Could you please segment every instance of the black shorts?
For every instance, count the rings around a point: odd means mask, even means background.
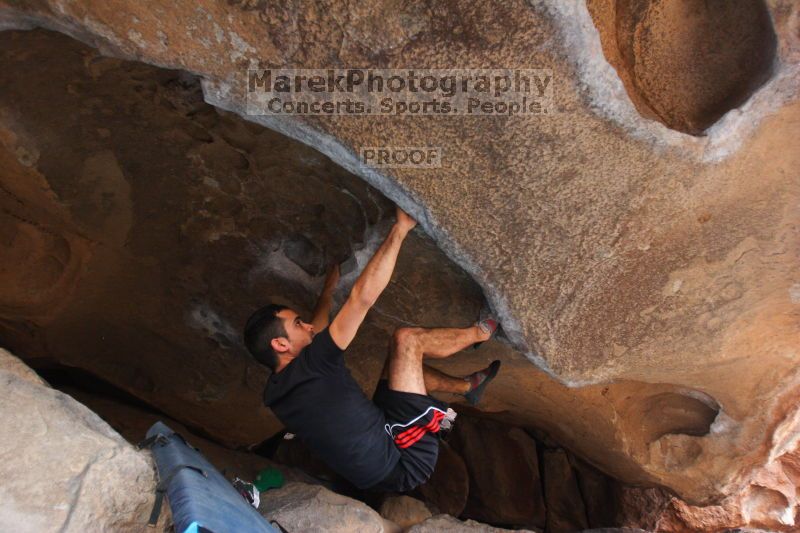
[[[439,425],[447,410],[447,404],[427,395],[389,390],[387,380],[383,379],[379,381],[372,401],[385,412],[387,433],[394,441],[401,455],[398,465],[381,481],[368,490],[386,492],[407,492],[426,482],[433,472],[438,458],[439,439],[438,435]]]

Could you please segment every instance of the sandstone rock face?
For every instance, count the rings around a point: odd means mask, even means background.
[[[594,529],[588,529],[584,530],[584,533],[644,533],[648,533],[643,529],[636,528],[630,527],[601,527]]]
[[[460,516],[466,507],[470,484],[469,474],[463,459],[447,442],[441,441],[437,463],[431,478],[418,488],[424,498],[441,512],[453,516]]]
[[[610,527],[618,524],[617,518],[618,504],[617,497],[618,485],[615,481],[579,459],[570,455],[568,459],[574,471],[582,501],[586,514],[586,518],[589,528],[595,528]]]
[[[766,3],[775,38],[775,66],[765,84],[762,69],[737,71],[732,89],[748,86],[752,96],[696,138],[642,116],[625,86],[626,64],[616,63],[583,2],[534,1],[492,5],[455,2],[434,10],[378,0],[367,6],[197,2],[155,7],[141,1],[0,2],[2,28],[45,27],[67,33],[107,54],[193,72],[202,77],[205,101],[244,115],[243,71],[250,63],[282,66],[547,67],[554,73],[557,113],[543,117],[480,119],[473,117],[249,118],[312,145],[412,212],[439,247],[473,277],[500,316],[517,353],[494,342],[475,354],[438,363],[444,371],[465,372],[498,355],[506,364],[485,407],[509,412],[519,424],[540,427],[566,446],[628,482],[665,485],[694,504],[718,503],[730,495],[752,493],[755,508],[776,510],[784,500],[757,487],[780,481],[772,469],[788,469],[779,459],[792,450],[798,425],[798,235],[797,138],[800,133],[798,3],[774,0]],[[293,229],[318,222],[312,217],[260,234],[249,224],[272,194],[257,195],[271,174],[252,171],[263,132],[237,126],[162,89],[165,82],[180,94],[183,77],[156,83],[140,70],[126,85],[143,97],[112,107],[114,91],[92,94],[93,80],[116,75],[113,61],[58,43],[61,54],[36,54],[27,41],[22,47],[42,73],[38,87],[53,92],[38,98],[21,79],[26,70],[12,50],[3,68],[2,143],[4,243],[13,242],[10,264],[37,273],[24,279],[17,269],[3,269],[3,338],[26,353],[97,367],[97,372],[161,406],[234,441],[257,441],[278,427],[256,401],[263,374],[247,365],[231,338],[248,311],[272,285],[284,297],[309,305],[314,277],[302,289],[268,276],[241,280],[234,276],[309,247],[305,241],[339,243],[333,257],[382,217],[358,194],[368,222],[353,222],[347,210],[331,217],[353,234],[319,233],[312,239]],[[664,94],[658,62],[677,34],[660,34],[687,2],[652,2],[644,16],[622,10],[634,26],[633,43],[620,42],[620,26],[611,28],[621,50],[651,46],[633,59],[633,75],[656,113],[700,129],[725,107],[708,106],[734,91],[683,98],[697,80],[694,67],[686,85]],[[396,295],[424,293],[441,308],[420,318],[421,295],[380,310],[354,370],[367,389],[375,382],[385,345],[381,330],[403,322],[435,326],[444,316],[466,321],[480,302],[469,283],[456,282],[452,301],[438,274],[457,272],[434,251],[413,255],[430,270],[401,267]],[[449,155],[437,172],[370,169],[357,158],[358,147],[375,145],[444,146]],[[760,2],[735,3],[754,7],[755,17],[732,11],[727,20],[748,22],[746,42],[770,43]],[[292,219],[291,201],[320,189],[298,183],[299,191],[270,206]],[[178,126],[157,121],[149,105],[184,113]],[[70,52],[80,70],[41,70],[42,58],[55,57],[66,66]],[[252,241],[282,243],[255,251],[246,262],[238,252]],[[263,168],[298,164],[265,154]],[[299,260],[301,272],[316,271],[319,260]],[[794,519],[794,500],[787,499],[780,515]],[[162,375],[180,376],[172,389],[159,380]],[[248,416],[230,416],[232,404],[244,406]],[[84,149],[58,150],[66,138]],[[63,354],[48,354],[44,347],[64,346]],[[121,153],[124,145],[141,147],[137,153]],[[70,79],[65,88],[48,80]],[[684,101],[691,109],[668,107]]]
[[[272,300],[309,312],[322,285],[325,261],[338,261],[355,253],[362,266],[381,236],[393,206],[375,190],[308,147],[203,104],[198,81],[184,74],[101,57],[96,52],[55,33],[2,33],[3,91],[3,148],[2,195],[3,272],[21,276],[0,286],[1,341],[31,358],[50,359],[83,368],[146,401],[187,425],[201,427],[219,442],[246,447],[271,437],[281,427],[260,401],[267,372],[245,352],[240,339],[242,326],[253,309]],[[375,386],[396,317],[426,320],[442,316],[453,325],[469,323],[481,305],[480,289],[427,239],[416,235],[410,237],[399,267],[409,274],[393,285],[347,356],[363,362],[353,372],[368,391]],[[439,282],[423,295],[412,288],[427,278]],[[51,76],[69,80],[69,91],[48,81]],[[54,125],[51,119],[63,109],[75,109]],[[31,285],[41,275],[44,289]]]
[[[39,385],[45,387],[50,387],[39,375],[19,359],[4,349],[0,349],[0,369],[6,374],[35,385]]]
[[[649,531],[656,531],[660,517],[670,498],[663,490],[656,488],[644,488],[622,487],[619,492],[618,497],[619,507],[617,523],[624,526],[634,526],[641,527]]]
[[[312,533],[330,532],[335,533],[364,532],[381,533],[398,529],[386,523],[380,515],[363,503],[332,492],[322,486],[293,482],[280,489],[262,492],[259,512],[269,520],[275,520],[289,531],[302,531]]]
[[[719,120],[725,113],[743,104],[772,75],[777,43],[768,8],[763,0],[748,0],[737,2],[720,1],[699,3],[690,0],[606,1],[590,0],[587,5],[599,30],[604,53],[616,70],[637,110],[645,116],[653,116],[671,128],[697,135]]]
[[[423,501],[407,496],[392,496],[384,500],[380,508],[380,513],[382,517],[398,525],[404,530],[433,516]]]
[[[155,489],[155,467],[147,454],[137,451],[96,415],[72,398],[51,388],[22,369],[21,362],[0,348],[0,417],[3,421],[3,430],[0,434],[0,454],[4,459],[0,468],[0,530],[19,532],[69,532],[104,531],[137,532],[146,529]]]
[[[279,469],[286,481],[297,481],[307,483],[315,483],[314,479],[305,472],[270,460],[253,453],[228,449],[212,441],[195,434],[179,422],[163,416],[97,395],[88,394],[80,390],[65,388],[65,392],[89,408],[132,444],[140,443],[149,428],[157,421],[163,422],[186,439],[193,447],[198,448],[205,458],[229,480],[238,477],[244,480],[253,481],[261,470],[268,468]]]
[[[469,497],[463,515],[483,522],[522,526],[534,526],[543,527],[545,523],[545,509],[540,480],[536,445],[534,440],[518,428],[513,428],[497,422],[473,419],[462,414],[457,420],[450,442],[463,459],[469,474]]]
[[[728,496],[717,505],[703,506],[693,506],[658,489],[645,489],[629,487],[620,487],[618,495],[619,506],[618,523],[647,527],[655,531],[677,533],[687,531],[725,532],[737,527],[755,531],[796,531],[797,516],[790,513],[797,508],[796,494],[800,479],[797,474],[798,451],[794,450],[781,456],[760,472],[759,478],[742,492]]]
[[[563,450],[545,450],[544,455],[544,476],[545,500],[547,507],[547,514],[546,531],[554,533],[567,533],[573,531],[580,531],[589,527],[585,508],[576,477],[566,454]]]
[[[471,520],[461,521],[448,515],[437,515],[409,529],[407,533],[429,533],[452,532],[500,533],[507,531],[524,531],[531,532],[534,530],[523,530],[519,529],[513,530],[498,528],[490,526]]]

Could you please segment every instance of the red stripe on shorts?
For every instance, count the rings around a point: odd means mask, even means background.
[[[402,449],[408,448],[418,441],[428,432],[435,433],[440,430],[440,421],[444,418],[444,414],[437,410],[434,413],[430,422],[424,426],[415,426],[404,431],[396,436],[394,440],[397,446]]]

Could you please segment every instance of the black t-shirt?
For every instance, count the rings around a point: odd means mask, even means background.
[[[345,366],[342,351],[333,341],[327,328],[314,336],[312,343],[279,373],[271,375],[264,392],[264,402],[290,431],[301,439],[306,446],[338,473],[360,488],[368,488],[382,480],[397,464],[400,454],[384,428],[386,422],[383,412],[366,397]]]

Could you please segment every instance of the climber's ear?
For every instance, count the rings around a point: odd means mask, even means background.
[[[287,352],[291,346],[288,339],[285,337],[275,337],[270,342],[271,347],[275,352],[279,354]]]

